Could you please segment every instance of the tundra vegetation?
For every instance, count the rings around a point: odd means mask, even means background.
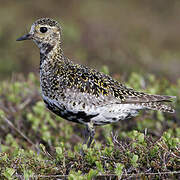
[[[0,146],[0,178],[5,179],[20,179],[24,178],[27,179],[32,176],[42,178],[65,177],[71,179],[91,179],[96,176],[127,177],[144,177],[168,179],[169,178],[177,178],[180,167],[180,129],[179,125],[180,109],[179,93],[180,85],[180,78],[175,84],[171,84],[165,79],[156,79],[153,75],[149,74],[144,77],[136,73],[132,73],[127,83],[130,86],[139,90],[143,88],[149,93],[162,94],[169,94],[177,96],[177,101],[173,103],[176,108],[176,114],[170,114],[154,111],[142,111],[138,117],[117,123],[96,128],[96,136],[91,148],[81,144],[83,140],[83,126],[78,124],[69,122],[49,112],[46,108],[40,96],[39,79],[31,72],[27,78],[17,75],[10,81],[3,81],[0,85],[0,135],[1,139]],[[82,147],[85,153],[84,157],[79,154]],[[102,71],[107,72],[107,68],[103,66]]]

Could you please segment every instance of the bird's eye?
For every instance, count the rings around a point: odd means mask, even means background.
[[[40,27],[40,32],[43,33],[47,32],[48,28],[47,30],[47,27]]]

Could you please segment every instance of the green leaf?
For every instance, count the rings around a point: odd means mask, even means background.
[[[12,177],[15,172],[16,171],[12,168],[8,168],[8,166],[2,174],[8,179],[12,179]]]
[[[58,160],[62,160],[64,156],[62,147],[57,147],[55,148],[56,150]]]
[[[123,171],[124,165],[120,163],[117,163],[116,166],[115,170],[115,174],[119,177],[122,175]]]
[[[94,177],[98,175],[98,171],[93,169],[91,169],[87,175],[87,180],[93,180],[91,179],[96,178]]]
[[[145,142],[144,141],[144,134],[142,133],[138,135],[138,141],[141,143]]]
[[[103,65],[101,69],[101,73],[102,72],[105,74],[109,74],[109,70],[108,66],[104,65]]]
[[[138,155],[134,154],[132,158],[131,159],[131,164],[135,167],[137,167],[137,162],[139,158]]]

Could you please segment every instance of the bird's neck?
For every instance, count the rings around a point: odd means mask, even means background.
[[[64,59],[64,54],[60,43],[58,43],[54,45],[52,44],[43,44],[40,49],[40,66],[42,66],[44,64],[54,64],[56,62],[63,62],[65,58]]]
[[[48,43],[44,43],[40,45],[39,46],[40,50],[40,54],[45,55],[47,56],[55,47],[55,45],[52,45]]]
[[[56,53],[63,53],[61,47],[61,43],[59,42],[53,42],[55,43],[52,42],[50,43],[37,43],[39,48],[40,48],[40,54],[45,55],[43,56],[48,56],[49,54]],[[59,48],[61,51],[62,52],[58,52]]]

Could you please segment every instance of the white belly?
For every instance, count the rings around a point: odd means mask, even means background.
[[[143,109],[141,106],[139,106],[132,104],[113,104],[111,105],[110,105],[102,107],[98,107],[96,110],[96,111],[99,115],[93,118],[92,117],[92,122],[97,125],[106,124],[116,122],[121,120],[125,120],[125,119],[137,116],[138,112],[138,110]]]

